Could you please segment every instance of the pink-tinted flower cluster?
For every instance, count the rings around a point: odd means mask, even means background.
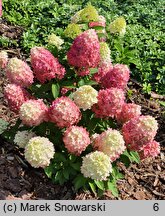
[[[8,56],[7,52],[3,51],[1,51],[0,54],[0,69],[4,69],[7,65],[8,61]]]
[[[116,116],[118,122],[123,124],[124,123],[135,117],[137,117],[141,115],[141,106],[133,103],[124,103],[122,107],[122,109],[120,113]]]
[[[82,76],[82,77],[90,74],[90,70],[87,68],[78,68],[76,69],[76,73],[78,76]]]
[[[61,92],[62,97],[63,96],[66,95],[67,92],[73,88],[66,87],[62,87],[60,92]]]
[[[145,145],[153,140],[156,134],[158,128],[158,124],[154,117],[150,116],[145,116],[141,115],[143,116],[136,117],[127,122],[123,125],[122,130],[123,136],[127,146],[130,150],[140,151]]]
[[[95,31],[96,30],[90,29],[81,34],[77,37],[75,39],[70,49],[67,54],[67,58],[70,65],[81,68],[86,68],[97,67],[100,57],[99,51],[100,47],[98,37]]]
[[[113,69],[113,63],[112,65],[111,60],[107,61],[105,61],[101,63],[100,64],[98,68],[98,72],[97,73],[93,75],[93,80],[94,80],[99,83],[100,83],[100,82],[105,75]]]
[[[107,43],[103,42],[100,42],[100,60],[98,70],[98,72],[93,75],[92,80],[93,78],[96,82],[100,83],[101,79],[109,72],[113,69],[113,64],[111,62],[111,58],[110,56],[111,52]]]
[[[103,21],[100,21],[96,22],[90,22],[89,24],[89,28],[98,27],[98,26],[103,27],[105,27],[105,22]]]
[[[42,123],[43,122],[48,120],[48,108],[44,103],[42,99],[37,99],[39,100],[29,100],[23,103],[21,107],[20,106],[19,116],[22,121],[22,123],[28,126],[36,126]]]
[[[130,71],[127,65],[120,64],[116,64],[116,66],[115,64],[112,70],[111,70],[107,73],[105,75],[101,80],[101,86],[104,88],[109,88],[113,87],[122,89],[124,90],[127,86],[128,81],[130,76]]]
[[[100,90],[98,94],[98,103],[93,105],[92,109],[98,118],[99,117],[116,117],[121,111],[122,107],[124,103],[125,98],[124,93],[121,89],[115,88],[109,88],[111,89]]]
[[[120,133],[120,132],[116,130],[112,130],[110,127],[109,129],[103,132],[99,135],[95,135],[97,136],[93,139],[93,144],[94,148],[100,151],[109,156],[111,161],[115,161],[118,157],[119,158],[122,153],[125,149],[125,143],[123,137]]]
[[[29,66],[28,67],[27,63],[15,57],[16,58],[11,58],[8,63],[6,70],[6,73],[7,77],[11,83],[14,83],[23,87],[29,87],[33,82],[33,77],[34,79],[33,73]]]
[[[85,128],[76,126],[71,126],[65,131],[63,139],[64,144],[68,151],[69,152],[76,155],[80,155],[86,148],[90,143],[90,141],[89,134]]]
[[[15,84],[9,84],[5,87],[4,91],[4,95],[8,103],[8,105],[10,109],[11,110],[17,113],[18,113],[20,108],[23,103],[31,98],[30,94],[24,89],[21,87]]]
[[[42,47],[35,47],[31,49],[31,64],[35,74],[36,78],[42,83],[43,83],[54,78],[62,79],[64,77],[65,73],[65,68],[59,63],[57,58],[56,58],[46,49]]]
[[[81,113],[79,108],[78,107],[70,98],[63,96],[59,98],[58,98],[52,102],[52,104],[49,109],[49,113],[50,121],[54,122],[57,126],[61,128],[66,127],[70,127],[70,126],[78,123],[81,117]]]
[[[158,156],[159,153],[160,155],[160,145],[159,143],[155,141],[150,141],[152,142],[147,143],[139,153],[141,160],[146,158],[149,157],[154,157]]]

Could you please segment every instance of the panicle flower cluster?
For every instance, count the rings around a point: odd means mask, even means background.
[[[100,61],[102,62],[106,62],[110,60],[110,56],[111,52],[107,43],[105,42],[100,42]]]
[[[8,61],[8,55],[6,51],[0,51],[0,69],[4,69],[7,65]]]
[[[48,44],[56,46],[58,49],[61,49],[61,46],[64,42],[63,38],[62,40],[61,37],[58,36],[52,33],[52,34],[48,36]]]
[[[131,119],[137,117],[141,115],[141,106],[133,103],[124,103],[122,107],[122,109],[120,113],[116,116],[118,122],[123,124],[124,123],[125,123]]]
[[[83,9],[75,13],[74,16],[71,17],[71,23],[81,23],[86,22],[84,23],[98,22],[102,22],[106,19],[103,20],[102,16],[99,16],[99,15],[96,9],[91,5],[89,5],[87,6]]]
[[[139,153],[141,160],[149,157],[154,157],[158,156],[159,153],[160,155],[160,144],[154,140],[155,141],[152,141],[146,144],[143,148]]]
[[[101,82],[101,86],[104,88],[109,88],[113,87],[122,89],[124,90],[127,86],[128,81],[130,76],[130,71],[127,65],[120,64],[116,64],[116,66],[115,64],[112,70],[111,70],[102,77]]]
[[[73,66],[81,68],[85,68],[96,67],[98,64],[100,59],[100,55],[99,52],[100,46],[97,34],[96,34],[95,30],[91,29],[89,29],[81,34],[77,37],[75,39],[70,49],[67,54],[68,63]]]
[[[44,103],[42,99],[37,99],[39,100],[28,100],[21,105],[19,112],[19,116],[22,121],[22,123],[28,126],[36,126],[42,123],[43,122],[48,120],[48,108]]]
[[[92,109],[91,108],[94,104],[98,102],[98,98],[97,100],[98,93],[92,86],[88,85],[84,85],[80,87],[73,93],[73,99],[76,104],[78,107],[83,109],[84,111],[88,109]]]
[[[34,79],[33,73],[29,66],[28,67],[27,63],[21,60],[16,57],[10,59],[7,65],[6,72],[7,77],[11,83],[14,83],[23,87],[29,87],[33,82],[33,77]]]
[[[50,121],[54,122],[57,126],[61,128],[66,127],[70,127],[70,126],[78,123],[81,118],[81,114],[80,110],[76,104],[69,98],[64,96],[61,97],[56,99],[52,102],[52,104],[49,109],[49,113]]]
[[[107,180],[107,178],[112,171],[112,166],[109,157],[105,154],[103,152],[95,151],[96,152],[92,152],[83,157],[82,165],[81,168],[81,172],[84,176],[84,177],[93,179],[94,180],[102,181],[103,180]]]
[[[93,78],[96,82],[100,83],[103,77],[109,72],[113,69],[113,65],[112,65],[110,56],[111,52],[109,48],[107,43],[105,42],[100,42],[100,61],[98,69],[98,72],[93,75],[92,80]]]
[[[87,23],[85,22],[99,21],[99,15],[95,7],[91,5],[87,5],[83,10],[82,9],[79,15],[81,17],[79,18],[80,22],[84,22]]]
[[[50,160],[53,158],[55,151],[53,143],[50,142],[49,139],[48,139],[44,137],[40,137],[39,136],[31,138],[25,147],[25,158],[29,163],[32,167],[39,168],[39,167],[43,168],[47,167],[50,163]]]
[[[20,147],[21,148],[25,148],[25,147],[31,138],[35,137],[37,135],[33,132],[27,131],[18,131],[15,136],[14,141],[14,143]]]
[[[117,18],[111,23],[109,27],[110,31],[110,33],[114,34],[115,33],[119,33],[120,35],[124,35],[126,31],[126,22],[124,17],[119,17]]]
[[[15,84],[8,84],[4,89],[4,96],[8,103],[8,105],[10,109],[11,110],[17,113],[18,113],[21,106],[24,102],[32,98],[31,97],[30,95],[26,90],[19,86]]]
[[[83,10],[84,9],[77,11],[71,18],[71,23],[79,23],[81,19],[80,16],[80,15]]]
[[[65,68],[59,63],[57,58],[56,58],[46,49],[42,47],[33,47],[30,52],[31,54],[31,64],[35,74],[36,78],[42,83],[43,83],[54,78],[62,79],[64,77],[65,73]]]
[[[158,128],[158,124],[154,117],[148,115],[146,116],[141,115],[143,116],[136,117],[127,122],[123,125],[122,130],[123,136],[126,144],[129,149],[132,150],[138,151],[142,149],[145,145],[153,140],[156,134]]]
[[[64,134],[63,139],[64,144],[68,151],[69,152],[78,156],[83,152],[90,143],[90,141],[89,134],[85,128],[77,126],[72,126],[68,128],[67,129]]]
[[[79,25],[74,23],[71,23],[71,25],[70,23],[64,31],[64,35],[67,37],[74,39],[79,35],[82,33],[81,29]]]
[[[117,116],[121,111],[122,107],[124,103],[125,98],[124,93],[121,89],[115,88],[109,88],[111,89],[100,90],[98,93],[98,103],[93,105],[92,109],[96,115],[98,117],[102,117],[100,118],[107,117],[112,117],[112,118]]]
[[[104,76],[113,69],[113,63],[112,65],[111,60],[107,61],[100,62],[100,64],[98,68],[98,72],[93,75],[92,79],[101,84],[101,81]]]
[[[94,138],[93,143],[94,148],[100,151],[109,156],[111,161],[115,161],[118,157],[119,158],[122,153],[125,149],[125,143],[123,137],[118,130],[113,130],[109,128],[109,129],[103,132],[99,135],[96,136],[96,138]]]

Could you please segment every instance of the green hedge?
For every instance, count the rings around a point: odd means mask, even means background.
[[[116,38],[116,44],[111,44],[110,35],[108,41],[112,48],[112,58],[114,63],[118,62],[127,64],[130,66],[132,73],[132,77],[136,79],[143,84],[143,88],[145,92],[149,92],[152,90],[156,91],[161,94],[165,94],[165,60],[164,42],[165,34],[163,31],[163,26],[165,22],[163,11],[163,6],[164,0],[120,0],[116,1],[112,0],[102,0],[98,1],[92,0],[90,2],[98,9],[101,15],[105,16],[109,23],[114,20],[118,16],[123,15],[127,22],[127,31],[123,39]],[[13,24],[23,26],[24,30],[22,37],[18,45],[26,52],[35,45],[45,45],[48,35],[53,32],[60,36],[63,30],[70,21],[70,17],[77,11],[84,7],[89,2],[84,0],[79,1],[73,0],[64,1],[64,0],[55,1],[51,0],[3,0],[3,8],[4,10],[3,17]],[[14,41],[10,42],[4,42],[4,38],[0,37],[0,45],[7,46],[18,46]]]

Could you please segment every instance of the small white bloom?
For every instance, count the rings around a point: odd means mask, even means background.
[[[61,49],[61,46],[64,42],[65,41],[58,36],[56,36],[56,35],[52,33],[52,34],[48,36],[48,43],[55,46],[59,49]]]
[[[16,144],[21,148],[25,148],[25,147],[30,139],[33,137],[37,136],[36,135],[34,132],[26,131],[18,131],[15,136],[14,141],[15,145]]]

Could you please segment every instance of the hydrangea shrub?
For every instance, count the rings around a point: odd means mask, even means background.
[[[88,5],[87,7],[78,12],[71,18],[71,22],[64,31],[63,39],[53,33],[48,37],[48,44],[44,47],[32,47],[30,53],[30,64],[27,63],[17,58],[8,59],[7,53],[0,51],[0,67],[6,72],[6,76],[10,83],[5,87],[4,92],[9,108],[19,115],[19,119],[13,129],[9,129],[6,134],[13,133],[15,136],[13,140],[16,145],[24,149],[25,158],[30,165],[35,168],[44,168],[46,175],[52,179],[55,183],[63,184],[68,181],[73,184],[76,190],[80,188],[89,189],[100,194],[106,190],[111,190],[114,196],[117,196],[116,189],[116,181],[123,176],[119,171],[117,165],[117,161],[121,161],[125,163],[138,162],[148,157],[156,157],[160,152],[160,144],[154,140],[158,127],[157,121],[151,116],[145,116],[141,114],[141,107],[133,103],[127,103],[126,98],[127,86],[131,73],[127,65],[112,62],[110,48],[106,42],[107,37],[106,28],[106,21],[104,17],[99,15],[97,11],[92,5]],[[119,17],[109,25],[108,29],[112,34],[118,34],[123,36],[126,30],[126,23],[123,17]],[[71,29],[76,25],[75,32]]]

